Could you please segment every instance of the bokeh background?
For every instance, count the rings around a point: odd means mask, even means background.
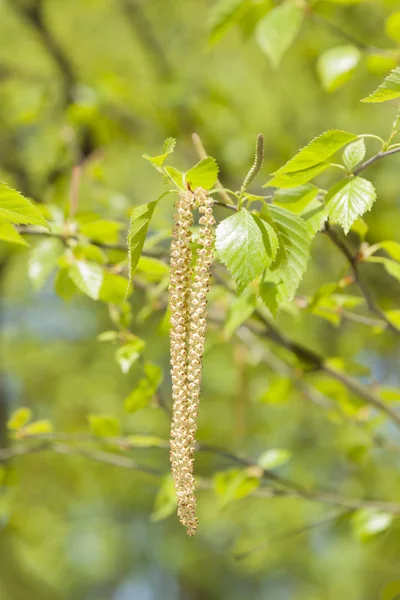
[[[387,35],[386,19],[399,8],[398,0],[311,2],[304,24],[278,69],[273,68],[255,40],[254,28],[275,2],[252,0],[210,42],[210,28],[220,2],[185,0],[0,0],[0,178],[61,216],[67,203],[73,166],[83,159],[78,211],[121,222],[121,240],[133,206],[156,199],[164,185],[141,154],[158,154],[164,139],[173,135],[179,141],[173,163],[185,170],[198,160],[189,136],[196,131],[220,166],[223,184],[237,190],[251,162],[257,133],[265,135],[266,154],[262,172],[253,188],[257,193],[270,174],[313,137],[330,128],[388,136],[397,107],[391,103],[377,106],[360,103],[400,60],[399,42]],[[383,586],[399,576],[400,528],[395,519],[387,531],[366,541],[349,513],[336,518],[341,508],[294,497],[248,497],[233,501],[221,500],[212,488],[199,490],[200,531],[196,539],[188,539],[174,515],[162,519],[154,502],[162,503],[159,477],[93,461],[88,457],[47,452],[18,457],[3,465],[0,499],[0,600],[264,600],[376,600]],[[310,401],[285,368],[286,353],[257,339],[248,344],[220,328],[211,326],[205,358],[199,441],[254,458],[269,449],[285,449],[291,458],[277,472],[300,483],[348,496],[396,501],[400,494],[399,460],[395,450],[372,447],[370,431],[353,423],[363,405],[340,385],[317,373],[306,377],[337,408],[326,410]],[[96,341],[98,334],[114,327],[108,306],[78,295],[66,302],[56,294],[51,264],[38,283],[29,265],[29,251],[1,244],[0,317],[1,332],[0,422],[3,447],[9,444],[5,425],[11,412],[26,405],[37,419],[50,419],[55,430],[72,436],[88,432],[88,415],[111,415],[120,421],[123,434],[151,435],[168,440],[169,415],[158,403],[128,415],[122,403],[141,376],[136,365],[125,375],[115,360],[115,345]],[[379,383],[393,401],[398,398],[400,346],[389,332],[375,336],[366,324],[293,310],[277,317],[282,330],[328,357],[335,357],[360,380]],[[396,156],[376,164],[368,173],[378,191],[378,202],[366,218],[369,243],[390,239],[400,242],[400,166]],[[166,373],[160,394],[169,407],[168,344],[164,312],[157,310],[157,303],[139,289],[131,296],[132,331],[146,341],[146,356]],[[311,297],[324,283],[337,281],[347,273],[346,261],[322,234],[313,243],[313,259],[298,294]],[[331,93],[322,87],[317,68],[319,56],[332,47],[357,44],[361,58],[349,81]],[[365,269],[365,276],[384,309],[398,309],[399,284],[376,265]],[[161,448],[110,451],[168,473],[168,450]],[[205,479],[234,466],[227,456],[199,452],[196,469]],[[152,222],[152,234],[167,232],[171,225],[172,201],[162,202]],[[393,444],[399,441],[394,429],[372,415],[371,422]],[[33,251],[42,240],[31,239]],[[324,518],[327,524],[307,527]],[[370,139],[369,152],[378,150]]]

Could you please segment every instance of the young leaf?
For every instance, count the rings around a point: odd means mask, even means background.
[[[261,49],[268,57],[275,68],[278,68],[281,61],[284,55],[294,41],[300,29],[303,20],[304,12],[293,0],[287,0],[272,9],[259,23],[257,27],[256,36],[257,41]]]
[[[360,177],[351,177],[340,181],[329,190],[325,198],[325,205],[332,221],[340,224],[347,235],[353,223],[359,216],[363,215],[366,211],[370,210],[376,198],[376,193],[373,184],[369,181]]]
[[[230,339],[234,333],[253,313],[256,307],[256,299],[255,288],[249,287],[239,296],[234,298],[228,312],[224,328],[224,333],[227,339]]]
[[[91,431],[95,436],[100,437],[116,437],[120,436],[121,432],[121,426],[119,420],[115,417],[111,415],[100,415],[92,414],[88,416],[89,426]]]
[[[149,203],[138,206],[132,210],[130,221],[130,227],[128,235],[128,252],[129,274],[129,283],[131,282],[137,266],[143,247],[153,213],[158,201],[154,201]]]
[[[125,400],[124,404],[126,412],[134,412],[148,406],[162,381],[163,376],[162,371],[157,365],[150,363],[146,363],[144,367],[145,377],[141,378],[134,390],[131,393]]]
[[[53,425],[50,420],[46,419],[37,420],[32,422],[20,429],[18,433],[18,437],[24,437],[40,435],[53,432]]]
[[[59,256],[63,253],[63,246],[60,240],[53,238],[48,238],[40,241],[30,252],[28,263],[28,275],[33,287],[35,291],[39,291],[43,286],[48,278],[56,268]]]
[[[260,287],[260,294],[264,303],[274,316],[280,306],[292,299],[303,276],[307,267],[312,237],[309,232],[306,224],[302,218],[281,207],[272,205],[263,208],[261,216],[275,227],[278,233],[279,247],[276,259],[271,268],[265,272]]]
[[[27,224],[43,226],[50,229],[49,224],[36,207],[27,199],[18,192],[8,187],[8,186],[0,182],[0,222],[7,222],[17,224]]]
[[[332,92],[336,90],[346,83],[350,78],[361,60],[362,54],[358,48],[352,45],[345,45],[330,49],[320,56],[317,65],[317,71],[323,88],[328,92]]]
[[[232,502],[246,497],[259,487],[260,483],[259,478],[250,476],[246,469],[229,469],[231,470],[218,472],[213,476],[214,484],[214,489],[218,499],[218,502],[221,508],[226,506]]]
[[[390,100],[395,99],[400,97],[400,67],[397,67],[390,73],[379,87],[369,96],[363,99],[362,102],[377,103],[384,102]]]
[[[391,526],[393,519],[393,515],[371,508],[357,510],[352,517],[352,529],[356,536],[362,540],[366,540],[386,530]]]
[[[273,178],[266,183],[263,187],[292,188],[300,186],[307,183],[324,171],[329,168],[329,164],[323,162],[308,168],[293,172],[285,173],[276,172]]]
[[[152,157],[147,154],[143,154],[143,158],[147,160],[158,170],[162,171],[161,167],[162,167],[166,159],[174,150],[176,144],[176,140],[172,137],[166,139],[163,146],[163,154],[153,157]]]
[[[349,172],[352,172],[357,165],[364,159],[366,152],[366,148],[364,138],[361,138],[349,144],[345,149],[343,153],[343,162]]]
[[[286,449],[282,449],[276,448],[274,449],[270,449],[266,451],[258,458],[257,463],[261,468],[268,470],[276,468],[285,464],[291,459],[292,453]]]
[[[32,416],[32,412],[31,409],[25,407],[17,410],[12,413],[7,423],[7,428],[13,431],[17,431],[26,425],[30,420]]]
[[[4,241],[4,242],[16,244],[24,246],[29,246],[28,242],[20,234],[13,226],[11,223],[5,223],[7,222],[1,223],[0,221],[0,241]]]
[[[191,169],[186,174],[186,182],[194,192],[197,187],[201,187],[207,190],[211,189],[214,185],[217,179],[219,169],[215,159],[211,157],[207,157],[199,162]]]
[[[217,228],[216,235],[216,245],[220,259],[225,264],[237,283],[238,292],[240,293],[258,276],[270,265],[275,258],[278,246],[278,237],[271,226],[246,210],[243,209],[221,222]]]
[[[128,373],[132,365],[139,359],[141,351],[142,351],[145,345],[144,341],[138,338],[138,339],[128,343],[124,345],[117,349],[116,354],[116,359],[121,369],[124,374]]]
[[[295,173],[319,165],[330,158],[345,145],[357,139],[357,135],[341,130],[328,130],[319,136],[313,139],[308,145],[303,148],[291,159],[282,167],[276,171],[274,175],[278,175],[286,173]],[[269,185],[273,185],[270,181]]]
[[[94,300],[98,300],[100,295],[100,291],[103,283],[104,271],[100,265],[78,260],[71,265],[69,269],[69,276],[79,290]]]
[[[212,5],[209,22],[210,20],[210,33],[209,37],[211,42],[215,42],[222,37],[223,34],[232,26],[236,23],[247,9],[248,4],[247,0],[219,0]]]
[[[382,264],[387,272],[389,274],[400,282],[400,264],[390,259],[381,257],[372,257],[368,259],[368,262],[373,262]]]

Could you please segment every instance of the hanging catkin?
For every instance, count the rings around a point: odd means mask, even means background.
[[[214,221],[212,210],[213,200],[203,188],[197,188],[194,193],[186,192],[181,194],[176,204],[175,225],[172,235],[171,254],[170,302],[171,310],[171,367],[173,406],[173,413],[171,431],[171,463],[178,504],[178,516],[191,536],[195,534],[197,526],[194,467],[195,436],[196,432],[206,325],[206,296],[209,288],[211,263],[213,255],[214,235],[213,229]],[[191,261],[192,257],[190,245],[191,239],[190,228],[193,222],[192,210],[197,205],[201,214],[196,263],[192,282]]]

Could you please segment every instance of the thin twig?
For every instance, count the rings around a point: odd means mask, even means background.
[[[362,279],[359,268],[359,264],[357,256],[354,256],[343,240],[339,237],[335,230],[331,229],[328,222],[325,227],[325,233],[346,258],[349,263],[353,273],[354,281],[358,286],[363,295],[369,309],[373,313],[378,316],[380,320],[384,322],[387,328],[395,334],[400,335],[400,329],[392,322],[390,320],[382,309],[378,305]]]
[[[388,150],[379,152],[354,169],[354,175],[357,175],[375,163],[386,157],[393,155],[400,152],[400,147],[396,147]]]
[[[203,160],[208,157],[208,154],[199,135],[196,133],[192,133],[192,141],[197,154],[200,160]],[[219,179],[217,179],[215,187],[220,189],[220,192],[225,201],[225,204],[216,202],[217,205],[223,206],[227,208],[232,208],[230,197],[224,189]],[[235,206],[233,210],[237,210]]]

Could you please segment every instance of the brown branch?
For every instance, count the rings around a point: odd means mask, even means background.
[[[379,317],[379,319],[383,321],[388,329],[394,333],[400,336],[400,329],[393,323],[390,320],[382,309],[378,305],[362,279],[359,268],[359,262],[357,256],[353,255],[345,243],[331,227],[330,227],[328,222],[325,227],[325,233],[346,258],[349,263],[353,273],[354,280],[362,293],[365,300],[370,311]]]
[[[384,158],[395,154],[400,152],[400,147],[396,147],[388,150],[379,152],[354,169],[354,175],[357,175],[372,165]]]

